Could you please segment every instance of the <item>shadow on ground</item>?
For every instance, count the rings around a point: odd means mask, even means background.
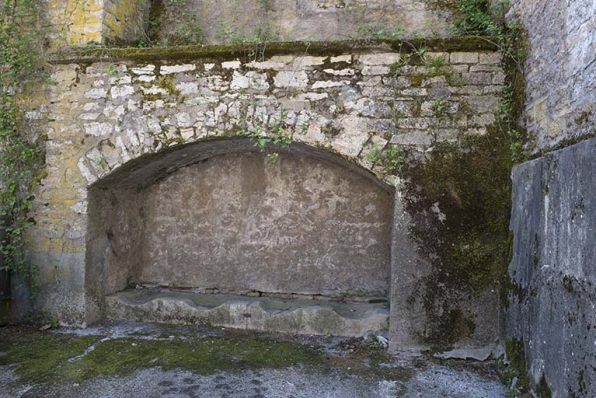
[[[190,397],[293,397],[297,398],[322,397],[468,397],[480,398],[506,397],[506,391],[499,381],[492,362],[440,361],[426,357],[392,356],[374,342],[361,339],[346,339],[263,334],[209,328],[181,327],[128,323],[112,323],[85,329],[65,329],[44,332],[24,327],[0,327],[0,398],[51,397],[69,398],[104,397]]]

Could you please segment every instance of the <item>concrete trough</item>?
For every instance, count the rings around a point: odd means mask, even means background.
[[[233,295],[195,293],[196,292],[162,288],[155,289],[125,290],[106,297],[106,317],[111,320],[126,320],[187,325],[192,324],[252,330],[314,335],[325,335],[361,337],[372,333],[386,335],[389,321],[389,303],[360,303],[321,301],[302,299],[283,299],[267,297],[253,297]]]

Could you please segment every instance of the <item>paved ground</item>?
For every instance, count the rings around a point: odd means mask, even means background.
[[[506,397],[506,390],[500,383],[490,363],[475,363],[460,361],[443,361],[422,357],[392,357],[376,343],[355,339],[297,337],[192,327],[176,327],[128,323],[116,323],[80,330],[39,331],[20,327],[0,328],[0,398],[34,397],[87,398],[220,397],[293,397],[297,398],[408,397],[466,397],[481,398]]]

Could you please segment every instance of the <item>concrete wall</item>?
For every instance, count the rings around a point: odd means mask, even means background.
[[[596,3],[592,0],[561,1],[557,0],[512,0],[512,9],[527,33],[528,43],[527,61],[525,68],[527,101],[525,107],[526,124],[531,138],[530,148],[532,152],[545,151],[567,145],[587,136],[593,136],[596,129]]]
[[[591,139],[516,167],[513,173],[513,209],[511,228],[514,234],[513,258],[508,271],[514,286],[510,289],[506,323],[506,336],[523,342],[530,376],[534,384],[538,384],[543,374],[555,397],[590,397],[596,395],[596,314],[594,310],[596,299],[596,205],[596,139]]]
[[[247,1],[193,0],[174,1],[170,0],[85,1],[77,0],[51,0],[47,3],[49,23],[53,26],[53,47],[93,44],[118,44],[143,42],[147,44],[173,45],[207,43],[254,42],[255,38],[265,41],[287,41],[342,40],[360,33],[360,37],[403,35],[408,36],[446,36],[450,14],[430,0],[379,0],[371,1],[349,0],[251,0]]]
[[[160,23],[155,33],[157,42],[164,44],[177,44],[201,41],[212,44],[234,41],[251,41],[255,38],[265,40],[344,40],[359,33],[364,37],[364,31],[370,27],[368,34],[386,36],[396,33],[411,37],[417,34],[425,36],[444,36],[447,32],[449,14],[437,7],[433,1],[417,0],[377,0],[371,1],[349,0],[233,0],[229,1],[209,0],[189,0],[185,2],[163,1],[154,2],[153,18]]]
[[[389,255],[391,230],[392,194],[367,178],[332,163],[319,161],[305,156],[297,156],[289,152],[272,161],[260,153],[222,155],[180,170],[146,189],[142,213],[144,217],[144,242],[140,252],[143,257],[138,281],[167,284],[182,287],[217,288],[222,291],[230,290],[332,295],[337,296],[387,296],[389,288]]]

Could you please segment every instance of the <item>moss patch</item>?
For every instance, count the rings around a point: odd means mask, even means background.
[[[416,293],[422,295],[426,312],[430,323],[422,340],[436,348],[448,348],[462,337],[470,337],[474,331],[472,320],[466,319],[455,309],[460,297],[470,297],[496,287],[506,274],[509,255],[509,222],[511,199],[510,171],[513,165],[510,149],[510,140],[506,134],[494,129],[485,136],[466,136],[457,143],[436,143],[427,161],[406,163],[402,175],[406,180],[406,209],[416,220],[412,227],[414,237],[422,249],[421,254],[434,268]]]
[[[162,76],[158,78],[157,82],[157,86],[162,89],[169,93],[171,95],[176,97],[180,95],[180,91],[175,87],[174,82],[174,77],[171,75],[165,75],[167,76]]]
[[[84,353],[87,348],[99,340],[100,336],[86,336],[82,337],[41,333],[18,329],[13,334],[14,329],[5,328],[0,331],[0,352],[5,352],[6,356],[0,356],[0,365],[19,363],[16,373],[24,380],[32,382],[60,382],[76,379],[76,371],[68,360]]]
[[[302,54],[306,52],[310,55],[322,56],[349,53],[369,52],[374,49],[388,50],[411,54],[423,48],[429,51],[442,51],[446,52],[461,51],[497,51],[498,47],[493,43],[492,38],[484,37],[452,37],[448,38],[414,39],[407,41],[392,39],[360,40],[317,42],[272,42],[266,43],[266,55]],[[137,48],[95,48],[57,52],[49,58],[49,62],[57,64],[115,61],[119,60],[152,61],[175,60],[192,60],[201,59],[206,62],[210,60],[227,60],[246,56],[247,48],[259,51],[263,45],[247,44],[225,44],[206,46],[200,45],[188,46]]]
[[[104,336],[77,336],[65,334],[42,333],[33,329],[19,328],[0,328],[0,365],[17,364],[16,371],[22,382],[51,383],[73,383],[99,376],[121,376],[130,374],[139,369],[159,367],[165,370],[186,370],[205,375],[221,372],[239,372],[245,370],[299,368],[306,372],[325,373],[337,371],[374,380],[386,380],[407,381],[414,375],[414,370],[396,365],[395,360],[384,350],[374,347],[359,348],[345,355],[331,355],[321,349],[289,341],[281,341],[253,334],[248,335],[230,333],[223,336],[199,337],[189,334],[169,336],[149,336],[144,333],[131,334],[126,337],[101,340]]]
[[[505,340],[505,348],[507,363],[506,365],[502,359],[497,362],[497,370],[504,384],[508,386],[513,394],[518,393],[522,393],[530,391],[530,380],[527,373],[525,352],[523,340],[518,340],[514,338],[510,338]],[[515,386],[513,386],[513,379],[517,379]]]
[[[550,398],[552,397],[552,393],[550,388],[546,380],[546,378],[544,374],[543,374],[538,385],[535,389],[535,393],[537,394],[539,398]]]

